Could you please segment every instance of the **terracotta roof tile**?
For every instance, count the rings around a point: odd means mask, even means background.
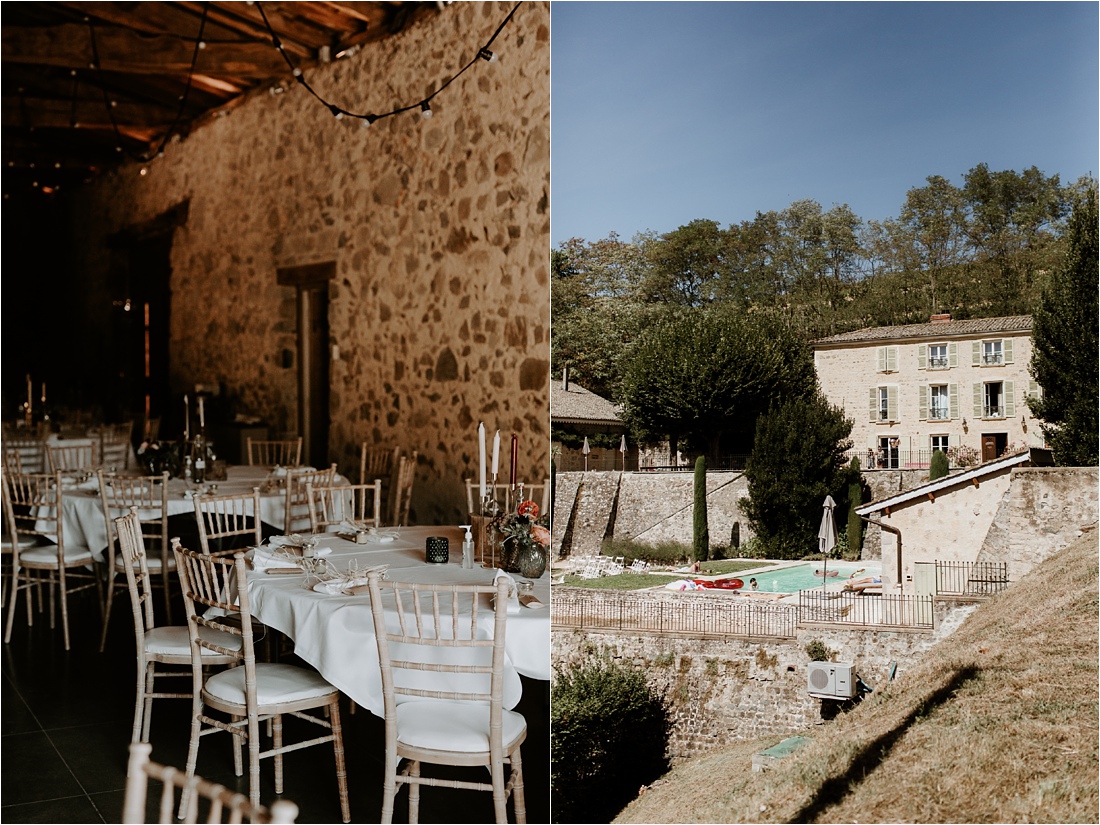
[[[570,382],[568,390],[563,389],[561,380],[551,380],[551,421],[563,421],[623,424],[618,414],[619,408],[611,402],[574,383]]]
[[[1032,315],[1022,315],[929,323],[866,328],[812,341],[812,346],[825,346],[860,343],[883,340],[926,338],[930,339],[1003,332],[1030,331],[1032,327]]]

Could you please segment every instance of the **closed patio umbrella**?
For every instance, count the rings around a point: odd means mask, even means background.
[[[591,451],[588,441],[587,436],[585,436],[583,445],[582,452],[584,456],[585,466],[586,473],[588,469],[588,456]]]
[[[825,556],[823,571],[823,591],[827,583],[827,557],[835,549],[837,541],[837,534],[834,516],[835,501],[828,494],[824,501],[822,519],[818,534],[819,542],[819,551]]]

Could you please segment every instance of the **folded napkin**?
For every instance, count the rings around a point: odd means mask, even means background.
[[[399,535],[399,530],[391,528],[378,528],[367,522],[362,522],[349,519],[344,519],[337,527],[337,532],[355,534],[360,531],[366,531],[368,535],[368,541],[375,542],[393,542]]]
[[[368,592],[368,573],[373,571],[384,572],[388,569],[388,563],[349,571],[345,574],[319,582],[313,586],[313,591],[328,595],[360,595]]]
[[[252,561],[253,570],[261,572],[277,569],[284,569],[296,567],[302,561],[301,550],[290,546],[269,548],[260,546],[256,548],[253,554]],[[314,552],[314,557],[326,556],[332,552],[331,548],[325,547],[317,547]]]
[[[503,570],[497,569],[493,582],[495,583],[502,578],[506,578],[509,584],[508,591],[509,596],[508,603],[507,612],[511,614],[520,612],[520,603],[518,597],[518,590],[514,578]]]

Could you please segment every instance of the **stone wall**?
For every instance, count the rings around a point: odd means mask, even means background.
[[[668,755],[676,762],[735,741],[799,731],[822,721],[823,701],[807,695],[807,643],[817,639],[835,652],[832,660],[855,663],[857,674],[872,688],[885,686],[892,663],[897,662],[897,678],[905,678],[906,672],[936,643],[954,631],[975,607],[938,603],[935,632],[882,631],[804,627],[795,640],[703,640],[554,629],[552,636],[552,653],[555,664],[578,663],[593,657],[606,656],[644,672],[650,685],[669,702],[673,723]]]
[[[1013,469],[1010,491],[1003,498],[994,520],[977,556],[977,561],[1008,561],[1010,580],[1017,580],[1050,555],[1068,545],[1086,530],[1094,528],[1098,521],[1098,487],[1100,476],[1099,468],[1045,468],[1030,467]]]
[[[177,396],[198,382],[225,385],[237,408],[259,415],[282,431],[297,429],[297,372],[282,356],[296,350],[296,288],[277,284],[277,268],[334,262],[337,276],[329,284],[331,456],[345,473],[358,474],[358,444],[397,445],[420,451],[412,509],[420,523],[455,522],[465,511],[464,477],[476,477],[476,424],[520,435],[519,476],[542,480],[549,465],[549,3],[524,3],[493,45],[500,62],[476,66],[432,101],[433,119],[410,113],[378,121],[366,130],[354,119],[337,120],[289,76],[285,93],[273,97],[266,87],[167,149],[141,176],[133,163],[105,176],[82,195],[74,209],[79,268],[100,294],[119,278],[126,256],[111,250],[110,238],[145,226],[175,207],[186,204],[186,220],[171,239],[171,388]],[[352,57],[309,70],[309,80],[321,95],[352,111],[387,111],[433,92],[465,64],[509,13],[509,3],[454,4],[385,42],[369,44]]]
[[[666,542],[676,542],[691,546],[693,539],[693,496],[694,474],[686,472],[591,472],[558,472],[553,531],[554,547],[573,554],[597,552],[607,529],[616,490],[618,498],[612,535],[650,545]],[[737,501],[748,494],[747,481],[741,472],[707,472],[708,523],[712,546],[728,546],[734,522],[740,524],[740,541],[745,541],[753,535]],[[572,532],[570,546],[560,547],[572,516]],[[581,490],[579,497],[575,492],[579,486]]]

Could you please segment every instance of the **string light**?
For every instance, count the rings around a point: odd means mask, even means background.
[[[301,69],[294,65],[284,49],[265,12],[261,2],[254,3],[272,39],[272,43],[292,71],[293,75],[300,84],[323,105],[329,109],[338,120],[345,116],[360,119],[362,127],[366,128],[380,119],[419,109],[422,117],[426,119],[432,116],[430,101],[480,60],[492,63],[497,61],[497,57],[489,48],[504,28],[509,23],[521,4],[522,0],[511,9],[484,46],[479,49],[474,57],[435,91],[419,102],[401,107],[383,114],[369,113],[354,113],[324,99],[307,81]]]

